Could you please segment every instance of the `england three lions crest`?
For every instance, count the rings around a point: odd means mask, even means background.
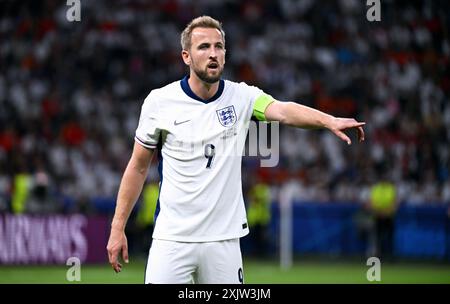
[[[234,125],[237,119],[237,116],[233,105],[217,110],[216,111],[220,124],[225,127],[229,127]]]

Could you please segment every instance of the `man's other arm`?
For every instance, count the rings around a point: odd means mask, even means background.
[[[358,133],[358,138],[360,142],[364,140],[364,132],[362,127],[366,122],[359,122],[352,118],[341,118],[330,115],[313,108],[292,102],[281,102],[276,100],[269,105],[268,105],[264,113],[267,121],[279,121],[280,123],[301,128],[325,128],[330,130],[337,136],[349,144],[351,144],[351,140],[343,131],[347,129],[356,128]]]
[[[114,217],[111,226],[111,232],[107,247],[109,261],[115,271],[120,273],[122,266],[119,260],[119,255],[122,251],[122,259],[128,264],[128,250],[127,239],[125,233],[125,226],[132,210],[142,190],[148,171],[149,166],[153,155],[153,150],[147,149],[135,141],[132,155],[129,161],[122,178],[118,193],[117,202]]]

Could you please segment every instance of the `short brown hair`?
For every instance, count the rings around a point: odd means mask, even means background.
[[[217,20],[209,16],[202,16],[194,19],[188,24],[181,34],[181,45],[183,50],[188,50],[191,46],[191,41],[192,31],[196,28],[213,28],[218,29],[221,33],[224,44],[225,44],[225,33],[222,27],[222,24]]]

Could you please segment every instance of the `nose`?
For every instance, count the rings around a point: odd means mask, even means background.
[[[213,46],[210,51],[209,59],[217,59],[217,57],[216,50]]]

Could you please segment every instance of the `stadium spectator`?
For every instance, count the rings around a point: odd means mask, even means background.
[[[52,194],[51,183],[48,174],[42,170],[38,170],[32,177],[32,188],[29,197],[26,201],[25,212],[30,214],[43,215],[53,214],[62,212],[62,209],[58,202]]]
[[[269,239],[269,226],[271,215],[271,207],[272,197],[270,192],[270,188],[266,183],[259,181],[253,185],[250,189],[247,201],[247,216],[249,228],[252,232],[249,237],[250,239],[252,251],[250,253],[258,257],[266,257],[269,252],[269,246],[271,243]]]
[[[374,256],[384,259],[391,259],[393,256],[394,232],[394,222],[395,216],[398,206],[397,190],[395,185],[388,177],[388,169],[383,167],[382,179],[381,179],[371,187],[370,192],[368,207],[374,219],[372,227],[373,231],[370,232],[372,237],[369,239],[375,242],[369,245],[374,249]]]
[[[159,183],[152,181],[146,183],[144,187],[141,200],[137,207],[138,209],[136,216],[134,225],[136,226],[136,241],[135,250],[140,254],[142,254],[145,258],[152,243],[152,237],[154,226],[154,217],[156,209],[158,199],[159,195]]]

